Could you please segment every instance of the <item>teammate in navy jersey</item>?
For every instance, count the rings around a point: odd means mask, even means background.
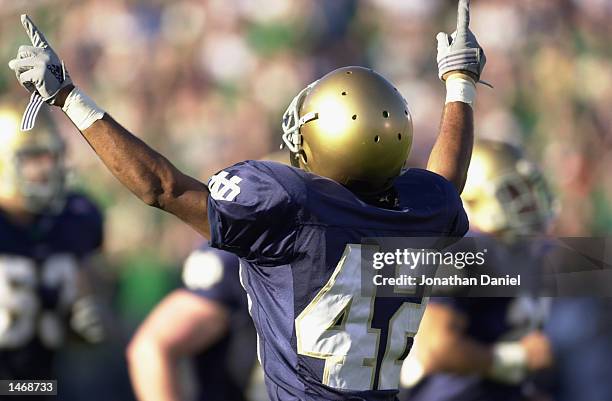
[[[3,140],[0,150],[0,379],[52,379],[56,377],[53,368],[53,357],[68,335],[76,333],[89,342],[96,343],[101,341],[104,335],[101,318],[96,311],[96,306],[88,290],[87,277],[82,266],[102,245],[102,217],[97,208],[84,196],[67,192],[64,186],[64,144],[53,128],[48,124],[26,135],[19,132],[19,115],[9,107],[0,106],[0,134]]]
[[[524,399],[525,394],[522,387],[529,372],[551,367],[552,357],[549,340],[540,330],[547,317],[550,300],[527,297],[513,298],[439,298],[431,297],[412,351],[406,360],[402,374],[402,384],[410,388],[399,398],[403,401],[471,401],[487,400],[511,401]],[[506,252],[520,252],[519,235],[540,236],[545,232],[553,214],[553,201],[543,177],[535,166],[524,157],[520,149],[507,143],[480,139],[475,145],[467,182],[462,197],[466,205],[473,230],[472,236],[494,239],[499,243],[487,255],[487,263],[495,268],[507,258]],[[542,246],[529,248],[530,256],[521,259],[514,255],[514,260],[533,261],[531,268],[542,268],[537,263],[546,253],[546,240],[541,239]]]
[[[212,248],[206,245],[193,252],[186,261],[183,270],[185,288],[176,290],[167,296],[151,313],[140,327],[130,344],[127,352],[132,383],[140,401],[163,401],[187,399],[181,389],[178,373],[179,359],[186,357],[192,358],[197,388],[197,401],[245,401],[245,395],[256,357],[255,329],[248,315],[246,294],[239,281],[239,260],[235,255]]]
[[[207,185],[180,172],[175,166],[117,123],[78,88],[74,86],[61,61],[42,34],[26,15],[21,18],[33,46],[20,47],[17,58],[8,63],[21,84],[33,93],[25,120],[32,122],[39,99],[62,108],[113,174],[144,202],[174,214],[211,240],[212,245],[239,255],[244,260],[241,276],[251,302],[250,310],[260,338],[258,348],[271,400],[394,400],[398,391],[399,369],[417,329],[424,305],[418,297],[381,298],[361,287],[360,246],[363,237],[390,236],[462,236],[469,227],[459,196],[464,185],[473,141],[473,105],[480,76],[487,59],[469,27],[469,0],[460,0],[456,34],[438,33],[438,73],[448,89],[438,137],[428,161],[428,171],[418,169],[402,170],[412,143],[412,122],[406,101],[392,84],[369,68],[347,67],[335,70],[302,90],[288,108],[283,120],[283,140],[289,149],[292,167],[270,162],[247,161],[228,168],[213,176]]]

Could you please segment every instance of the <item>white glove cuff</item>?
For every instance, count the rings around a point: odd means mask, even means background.
[[[454,74],[447,78],[446,83],[446,88],[447,92],[446,99],[446,104],[453,102],[461,102],[466,103],[473,107],[476,99],[476,86],[473,80],[461,74]]]
[[[88,128],[96,121],[102,118],[105,112],[96,105],[95,102],[77,87],[75,87],[66,98],[64,105],[62,109],[79,130],[82,131]]]
[[[517,384],[524,380],[527,373],[527,356],[524,347],[518,342],[501,342],[493,345],[493,364],[489,376],[493,379],[506,383],[513,384]]]

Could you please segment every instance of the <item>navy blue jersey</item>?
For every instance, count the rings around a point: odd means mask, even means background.
[[[274,162],[247,161],[234,165],[210,179],[209,217],[212,245],[241,256],[241,278],[249,296],[251,314],[259,335],[258,354],[264,370],[269,394],[272,400],[394,400],[397,393],[401,363],[412,343],[424,306],[420,298],[363,296],[362,292],[360,260],[361,240],[367,237],[408,237],[463,236],[469,227],[458,193],[452,184],[436,174],[420,169],[408,169],[396,179],[390,194],[397,199],[392,208],[376,207],[364,202],[343,186],[331,180]]]
[[[48,378],[54,349],[60,345],[67,329],[66,323],[72,303],[77,297],[77,273],[81,260],[100,248],[102,241],[102,217],[97,208],[85,196],[70,194],[60,214],[47,215],[41,214],[34,217],[31,223],[24,225],[17,225],[0,209],[0,378]]]
[[[29,225],[17,225],[0,209],[0,379],[16,378],[20,379],[49,377],[54,351],[61,344],[67,329],[67,320],[71,305],[77,295],[77,273],[81,260],[99,248],[102,242],[102,217],[97,208],[84,196],[73,194],[68,196],[63,210],[58,214],[48,215],[42,214],[35,217]]]
[[[230,312],[230,322],[227,334],[202,352],[194,356],[194,366],[198,384],[198,401],[244,401],[246,389],[255,361],[256,335],[252,321],[248,315],[247,296],[239,281],[239,261],[238,256],[204,245],[189,256],[183,270],[183,281],[188,290],[204,299],[218,303]]]
[[[575,400],[586,401],[612,400],[612,382],[609,375],[612,370],[612,299],[608,298],[566,297],[558,297],[553,300],[549,319],[544,330],[550,341],[555,360],[555,364],[552,374],[553,385],[551,385],[555,400],[564,401],[571,401]]]

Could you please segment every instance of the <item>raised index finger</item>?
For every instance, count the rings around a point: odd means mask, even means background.
[[[469,28],[470,18],[470,0],[459,0],[458,5],[457,33],[467,33]]]
[[[50,46],[47,40],[40,30],[36,26],[27,14],[23,14],[21,17],[21,21],[23,26],[31,41],[33,46],[41,48],[46,48]]]

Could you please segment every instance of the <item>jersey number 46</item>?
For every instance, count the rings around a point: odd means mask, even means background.
[[[382,354],[382,361],[378,361],[381,336],[381,329],[372,327],[376,294],[376,290],[372,280],[362,280],[361,257],[362,245],[348,244],[331,277],[310,303],[295,320],[298,354],[326,360],[322,382],[326,385],[339,389],[357,391],[375,390],[374,385],[380,390],[398,388],[400,369],[422,317],[426,302],[416,303],[404,302],[388,320],[386,348]],[[372,288],[363,288],[364,285]]]

